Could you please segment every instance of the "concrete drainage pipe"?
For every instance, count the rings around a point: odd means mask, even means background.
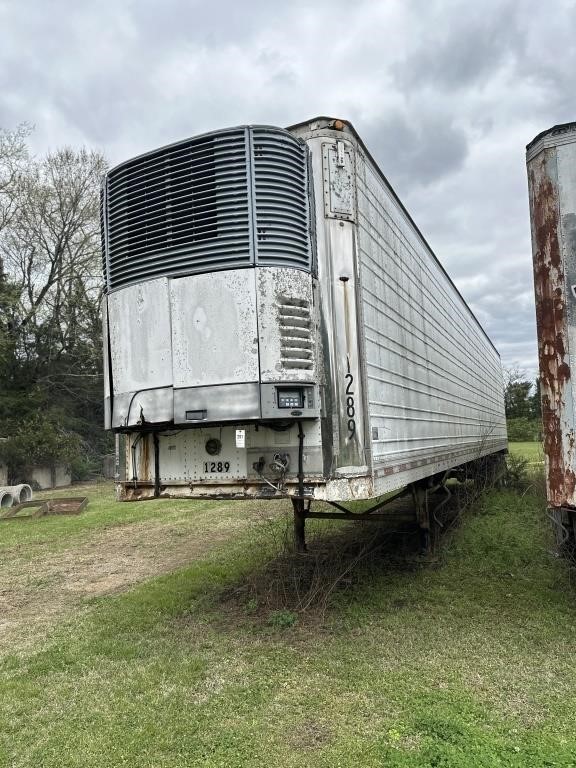
[[[6,489],[0,489],[0,508],[8,508],[12,506],[14,502],[14,498],[11,493],[11,492]]]
[[[12,486],[6,489],[13,495],[15,501],[13,502],[16,504],[31,501],[33,494],[31,486],[27,484],[20,484],[18,485]]]
[[[30,485],[26,484],[20,484],[18,485],[0,487],[0,493],[6,493],[11,496],[14,504],[18,504],[32,500],[33,493]],[[10,506],[8,503],[0,502],[0,506]]]

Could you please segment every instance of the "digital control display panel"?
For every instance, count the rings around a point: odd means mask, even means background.
[[[295,408],[300,409],[304,407],[304,402],[303,391],[299,389],[278,389],[278,408],[287,409],[293,409]]]

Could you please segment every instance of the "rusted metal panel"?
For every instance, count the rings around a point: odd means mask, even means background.
[[[538,345],[548,504],[552,507],[574,507],[576,503],[575,445],[573,387],[571,377],[571,351],[574,347],[574,328],[576,269],[576,239],[574,235],[574,223],[576,219],[576,123],[558,126],[539,136],[528,146],[527,156]]]
[[[219,481],[206,482],[200,481],[187,483],[162,482],[160,498],[198,499],[203,498],[226,499],[284,499],[288,496],[298,496],[298,484],[292,481],[279,493],[266,484],[253,482],[229,482]],[[328,501],[354,501],[372,498],[376,495],[371,477],[365,476],[357,478],[345,478],[327,481],[321,477],[307,477],[305,487],[305,496],[310,499]],[[124,482],[117,485],[117,498],[122,501],[145,500],[155,498],[154,484],[150,482]]]

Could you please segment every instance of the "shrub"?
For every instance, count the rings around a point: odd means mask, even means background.
[[[520,417],[516,418],[511,418],[507,420],[508,439],[512,442],[524,442],[541,440],[542,430],[541,422],[539,418]]]
[[[269,625],[277,629],[287,629],[297,624],[298,616],[295,612],[284,609],[272,611],[269,617],[268,622]]]
[[[60,464],[68,466],[82,453],[82,441],[78,434],[63,430],[58,423],[44,414],[35,414],[22,421],[11,437],[0,444],[0,458],[8,465],[9,475],[13,478],[25,476],[32,467],[41,465],[53,467]]]

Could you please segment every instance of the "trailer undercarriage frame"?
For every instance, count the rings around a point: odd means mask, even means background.
[[[390,496],[377,500],[375,504],[361,513],[354,513],[336,501],[326,502],[337,511],[333,512],[316,512],[311,510],[311,500],[302,496],[291,496],[294,518],[294,545],[297,552],[306,552],[305,519],[328,519],[359,522],[380,522],[390,520],[390,514],[383,511],[388,505],[405,496],[411,495],[414,513],[414,519],[419,531],[420,539],[420,550],[423,555],[429,555],[433,549],[432,525],[442,526],[437,517],[438,511],[447,504],[453,495],[447,483],[448,478],[456,478],[461,481],[472,480],[476,483],[480,482],[482,487],[492,487],[501,480],[505,467],[503,452],[498,452],[411,483]],[[442,490],[445,495],[432,507],[429,496],[437,493]]]

